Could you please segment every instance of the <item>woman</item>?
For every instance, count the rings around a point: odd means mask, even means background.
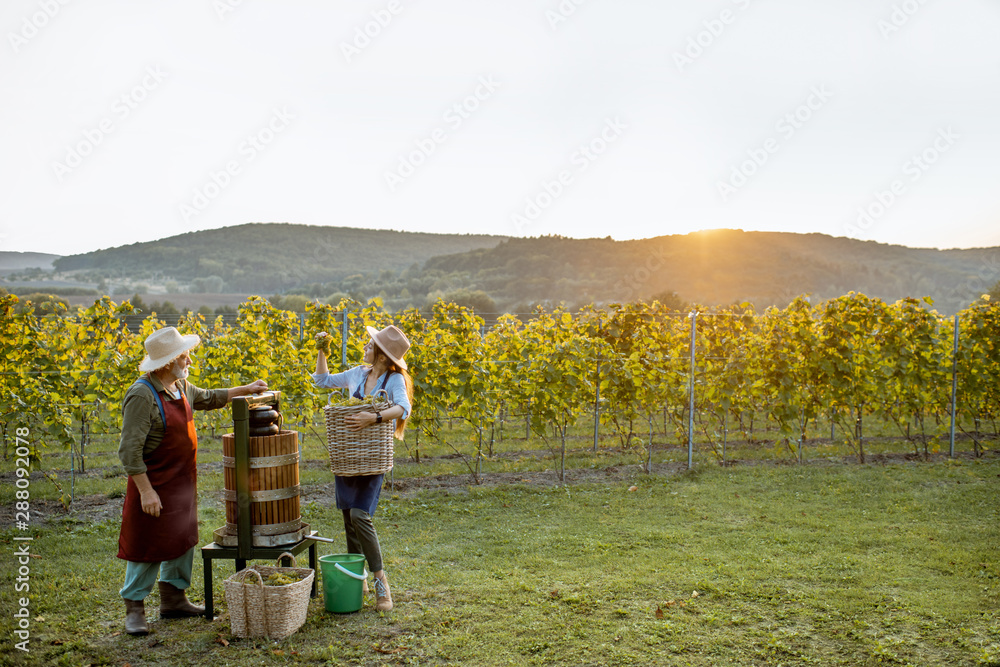
[[[410,346],[409,341],[400,329],[391,325],[379,331],[370,326],[366,328],[371,339],[364,349],[364,364],[337,374],[329,374],[325,352],[319,351],[313,381],[319,387],[346,387],[354,398],[361,398],[384,389],[393,405],[380,413],[373,410],[349,415],[344,419],[350,429],[359,430],[386,420],[395,420],[395,438],[402,439],[411,408],[413,385],[403,358]],[[376,611],[390,611],[393,607],[390,590],[384,570],[379,542],[372,520],[378,501],[384,474],[357,476],[335,476],[336,506],[343,512],[348,553],[363,553],[375,578]]]

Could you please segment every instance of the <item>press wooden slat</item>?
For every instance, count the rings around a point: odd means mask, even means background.
[[[249,504],[250,519],[256,536],[269,537],[295,533],[301,527],[299,498],[297,494],[286,498],[263,500],[259,498]],[[276,466],[249,467],[248,489],[251,493],[278,492],[297,486],[300,480],[298,461]],[[261,459],[298,454],[298,433],[294,431],[280,431],[276,436],[249,436],[249,455],[251,459]],[[224,467],[224,483],[227,491],[235,491],[236,483],[235,467]],[[223,455],[231,458],[235,451],[235,437],[227,433],[223,438]],[[227,523],[235,525],[237,521],[237,502],[226,501],[226,513]],[[258,461],[250,464],[259,466],[264,462]]]

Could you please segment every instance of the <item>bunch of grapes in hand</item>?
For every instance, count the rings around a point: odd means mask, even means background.
[[[332,337],[326,332],[320,332],[315,336],[317,349],[322,352],[327,356],[330,356],[331,349]]]

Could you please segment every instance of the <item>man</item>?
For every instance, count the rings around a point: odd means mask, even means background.
[[[188,351],[200,343],[198,335],[182,335],[173,327],[166,327],[151,334],[145,341],[146,355],[138,369],[145,374],[127,389],[123,404],[123,420],[119,457],[129,477],[123,511],[118,557],[127,561],[125,583],[120,592],[126,607],[125,632],[134,635],[148,634],[144,605],[159,571],[160,618],[173,618],[200,615],[205,608],[191,604],[184,591],[190,585],[195,546],[198,542],[196,475],[197,438],[193,421],[193,409],[208,410],[224,407],[233,398],[266,391],[268,385],[262,380],[236,388],[209,390],[199,388],[186,381],[191,361]]]

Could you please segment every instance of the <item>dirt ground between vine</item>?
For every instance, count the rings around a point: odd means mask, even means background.
[[[641,465],[619,465],[602,468],[566,469],[565,480],[559,480],[558,472],[554,470],[483,474],[477,485],[471,474],[442,475],[423,477],[410,477],[391,480],[387,475],[385,492],[407,497],[426,491],[441,491],[456,495],[468,493],[470,487],[476,486],[486,488],[507,485],[519,485],[529,488],[548,488],[553,486],[595,483],[616,484],[635,483],[647,475]],[[78,496],[68,509],[58,500],[35,499],[31,501],[32,521],[48,524],[65,523],[97,523],[120,518],[124,497],[109,497],[103,493]],[[803,465],[815,466],[858,465],[881,466],[906,462],[937,462],[948,460],[946,455],[933,455],[928,459],[910,454],[870,455],[865,464],[860,464],[852,457],[844,457],[839,460],[806,460]],[[331,478],[330,483],[302,485],[300,496],[302,502],[332,507],[334,503],[334,484]],[[727,461],[727,467],[754,466],[795,466],[795,461],[753,460]],[[657,476],[669,476],[684,472],[688,466],[682,463],[653,464],[651,474]],[[0,523],[9,524],[14,520],[14,506],[0,507]],[[302,464],[309,468],[326,468],[325,462],[309,460]],[[14,474],[0,474],[0,483],[14,483]],[[973,453],[959,453],[955,457],[964,460],[974,460]],[[207,472],[218,466],[218,462],[198,465]],[[992,459],[1000,457],[1000,452],[988,451],[984,456]],[[87,475],[103,475],[103,470],[88,471]]]

